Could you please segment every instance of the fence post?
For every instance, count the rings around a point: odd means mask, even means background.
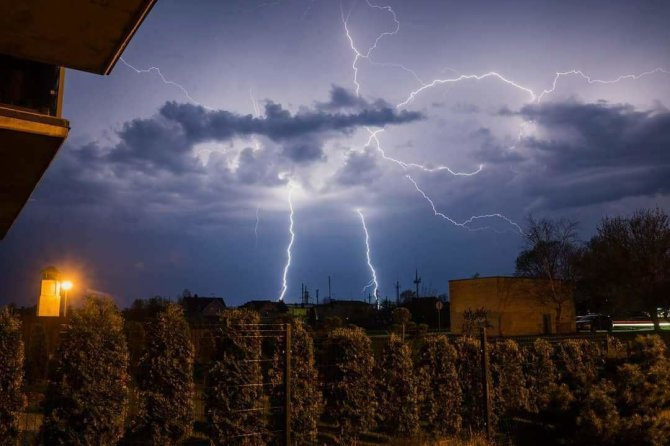
[[[286,446],[291,446],[291,369],[291,327],[290,323],[286,323],[285,342],[286,346],[285,351],[284,390],[285,398],[285,442]]]
[[[481,346],[482,381],[483,391],[483,405],[485,421],[486,435],[488,440],[493,439],[492,413],[491,412],[491,398],[490,391],[491,391],[489,378],[490,374],[490,369],[487,340],[486,327],[484,324],[481,328],[480,340]]]

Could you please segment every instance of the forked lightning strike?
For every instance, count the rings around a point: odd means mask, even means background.
[[[295,238],[294,227],[294,211],[292,199],[293,185],[292,183],[289,183],[288,188],[288,202],[290,211],[289,218],[289,228],[290,240],[286,250],[287,256],[287,261],[284,268],[282,278],[282,286],[279,298],[279,301],[283,301],[284,298],[287,291],[287,278],[292,259],[292,249],[294,242]]]
[[[371,259],[370,246],[369,235],[365,219],[363,214],[361,210],[357,208],[356,212],[359,214],[365,235],[366,257],[368,266],[372,277],[370,282],[365,286],[363,288],[361,292],[365,292],[366,289],[373,287],[373,294],[375,298],[375,303],[377,308],[379,309],[379,302],[378,283],[376,271],[372,263]]]

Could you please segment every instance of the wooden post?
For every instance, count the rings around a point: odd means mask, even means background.
[[[286,325],[285,340],[285,365],[284,376],[285,410],[285,446],[291,446],[291,326],[288,322]]]
[[[485,421],[486,435],[488,440],[492,440],[493,436],[491,397],[490,393],[491,391],[489,379],[490,373],[490,368],[488,352],[486,328],[484,324],[481,328],[481,338],[480,336],[481,347],[480,351],[482,356],[481,358],[482,370],[483,402],[483,406]]]

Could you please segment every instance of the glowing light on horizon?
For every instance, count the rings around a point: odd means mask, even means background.
[[[372,277],[370,282],[365,286],[363,288],[361,292],[364,293],[367,288],[373,287],[373,296],[374,294],[377,309],[379,309],[379,298],[378,285],[377,274],[375,269],[372,263],[371,257],[370,246],[369,234],[365,219],[361,209],[356,210],[360,217],[365,236],[366,255],[367,263],[369,269]]]

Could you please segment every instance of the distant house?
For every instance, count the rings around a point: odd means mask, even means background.
[[[501,336],[520,335],[531,335],[574,332],[576,328],[575,323],[576,312],[573,298],[570,294],[561,305],[560,320],[557,321],[558,313],[557,305],[550,299],[550,282],[546,280],[503,276],[455,280],[449,281],[450,310],[450,324],[452,333],[461,333],[465,322],[465,311],[482,309],[486,311],[490,334]]]
[[[250,309],[259,313],[262,321],[267,322],[274,321],[276,318],[289,312],[288,306],[282,301],[260,300],[251,300],[240,307],[243,308]]]
[[[226,306],[224,299],[220,297],[200,297],[196,295],[192,297],[182,297],[181,304],[184,310],[185,316],[189,323],[207,323],[216,322],[220,313],[225,310]]]

